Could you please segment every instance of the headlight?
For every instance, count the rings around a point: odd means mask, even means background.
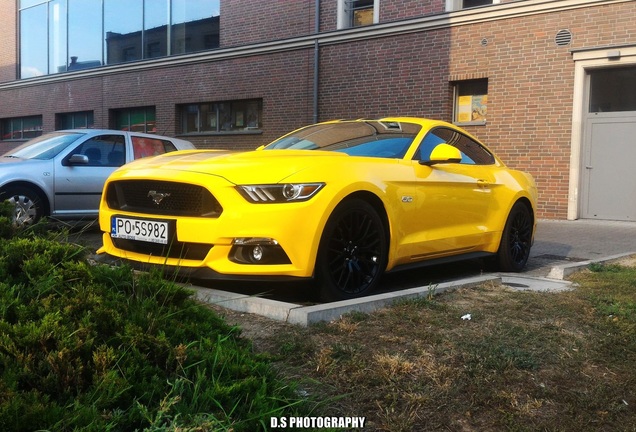
[[[248,201],[254,203],[274,203],[297,202],[306,201],[316,194],[324,185],[324,183],[290,183],[288,184],[254,185],[247,185],[237,186],[238,192]]]

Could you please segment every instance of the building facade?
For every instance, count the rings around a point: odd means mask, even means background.
[[[636,1],[628,0],[199,0],[17,0],[0,4],[0,154],[40,133],[71,127],[104,127],[139,130],[186,138],[201,148],[252,149],[286,132],[312,122],[343,118],[372,118],[397,115],[430,117],[458,123],[493,149],[509,166],[532,172],[540,188],[540,218],[569,219],[587,218],[636,221],[636,173],[630,166],[636,155]]]

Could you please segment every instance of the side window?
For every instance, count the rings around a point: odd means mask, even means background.
[[[437,128],[430,131],[425,137],[414,156],[414,160],[428,161],[432,151],[438,144],[445,143],[451,145],[459,149],[462,154],[461,164],[489,165],[494,163],[494,156],[485,148],[480,144],[467,136],[455,130],[444,128]]]
[[[137,159],[145,157],[154,156],[177,150],[173,143],[167,140],[145,137],[131,136],[134,155],[134,159]]]
[[[126,159],[125,154],[125,140],[123,135],[103,135],[94,137],[84,142],[79,146],[70,154],[80,154],[88,157],[88,164],[85,166],[102,166],[117,167],[123,165]]]

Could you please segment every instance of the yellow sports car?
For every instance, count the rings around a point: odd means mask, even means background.
[[[526,264],[534,238],[537,191],[532,176],[509,168],[472,135],[449,123],[421,118],[396,117],[377,120],[333,121],[304,127],[252,152],[228,152],[209,150],[185,150],[126,164],[107,179],[101,201],[99,220],[104,244],[98,252],[141,263],[161,266],[198,278],[243,279],[275,279],[314,278],[324,300],[355,298],[371,292],[384,272],[437,260],[461,259],[492,255],[502,271],[520,271]]]

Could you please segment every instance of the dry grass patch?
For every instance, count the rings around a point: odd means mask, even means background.
[[[636,357],[636,269],[622,266],[598,266],[575,277],[579,286],[575,291],[556,293],[519,292],[500,285],[490,284],[402,302],[370,314],[353,313],[333,322],[304,328],[283,325],[267,338],[266,345],[281,372],[304,382],[314,396],[329,401],[333,415],[366,416],[365,431],[508,430],[516,431],[547,430],[634,430],[636,423],[636,379],[633,362]],[[469,312],[471,320],[460,318]]]

